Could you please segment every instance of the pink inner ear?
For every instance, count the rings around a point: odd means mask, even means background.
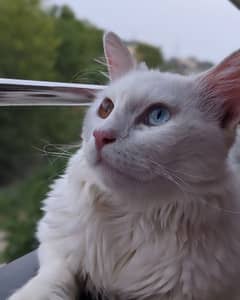
[[[220,104],[222,108],[221,114],[222,116],[222,126],[224,127],[238,123],[240,119],[240,51],[237,51],[227,58],[221,63],[208,72],[207,74],[200,79],[205,100],[207,97],[207,102],[211,101],[215,101],[215,104]]]
[[[118,63],[115,62],[113,57],[112,57],[111,53],[108,53],[111,51],[107,51],[107,55],[108,65],[113,68],[114,67],[118,67]]]
[[[131,70],[135,68],[135,61],[128,49],[117,35],[111,32],[104,34],[104,47],[105,55],[109,72],[110,78],[112,80],[118,79]]]

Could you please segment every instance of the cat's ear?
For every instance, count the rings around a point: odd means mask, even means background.
[[[217,108],[219,116],[221,126],[224,128],[235,128],[240,121],[240,50],[239,50],[228,57],[219,64],[211,69],[206,73],[200,77],[200,83],[202,98],[207,106],[209,105],[213,108]]]
[[[136,68],[137,63],[129,51],[127,47],[126,47],[118,36],[112,32],[108,32],[104,34],[103,40],[105,56],[106,58],[109,75],[111,80],[113,80],[117,79],[121,77],[133,69]]]

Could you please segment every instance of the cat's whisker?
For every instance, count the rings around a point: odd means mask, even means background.
[[[152,160],[148,159],[151,163],[155,164],[159,169],[157,170],[159,175],[163,176],[168,180],[178,187],[181,192],[183,193],[184,197],[188,198],[187,197],[187,192],[189,188],[188,184],[181,178],[180,177],[170,173],[164,166],[159,163],[156,162]]]
[[[79,148],[81,144],[53,144],[49,143],[45,145],[44,148],[47,152],[47,148],[48,148],[52,147],[50,148],[56,149],[62,152],[63,153],[69,154],[70,155],[73,153],[68,150],[73,150]]]
[[[61,146],[55,145],[56,150],[62,151],[61,152],[61,153],[69,155],[73,154],[67,149],[63,146]],[[70,148],[69,148],[70,150],[72,149]]]
[[[50,156],[54,156],[60,158],[67,158],[71,157],[71,155],[67,155],[60,152],[45,152],[44,154],[47,156],[52,155]]]
[[[189,187],[189,183],[188,185],[183,179],[176,175],[171,173],[171,172],[175,172],[172,170],[170,170],[166,168],[158,163],[151,160],[151,164],[152,163],[156,164],[161,167],[161,172],[160,170],[159,175],[165,175],[166,178],[173,183],[182,191],[185,196],[185,200],[188,201],[189,197],[187,195],[188,189],[185,189],[184,186],[187,187]],[[199,199],[198,200],[202,202],[202,204],[212,209],[217,210],[222,213],[228,214],[239,215],[240,215],[240,211],[233,210],[229,209],[226,209],[221,207],[215,206],[211,204],[205,200],[201,198]]]
[[[204,205],[210,208],[211,209],[217,210],[218,211],[222,213],[236,215],[240,215],[240,211],[233,210],[229,209],[226,209],[221,207],[215,206],[211,204],[205,200],[201,198],[197,200],[200,201],[201,201],[203,205]],[[182,187],[176,180],[172,180],[173,184],[174,183],[179,187],[186,197],[185,200],[190,201],[186,194],[186,190],[182,189]]]
[[[174,184],[181,190],[185,197],[185,200],[188,201],[189,197],[188,198],[188,193],[190,189],[190,185],[183,180],[180,176],[176,175],[176,173],[181,174],[181,172],[177,172],[166,167],[148,158],[149,163],[150,162],[159,168],[157,171],[158,171],[158,175],[159,175],[163,176]],[[203,199],[198,199],[201,201],[203,205],[208,206],[209,208],[217,210],[224,213],[228,213],[236,215],[240,215],[240,211],[230,210],[231,209],[226,209],[209,204],[208,202]],[[138,167],[145,168],[147,171],[148,169],[146,166],[146,161],[141,160],[143,161],[138,160]]]
[[[151,162],[157,164],[166,170],[168,170],[172,175],[172,173],[176,174],[177,177],[177,174],[182,175],[185,177],[191,177],[195,179],[203,179],[197,176],[187,173],[181,172],[171,169],[170,168],[165,166],[166,161],[164,164],[164,165],[149,159]],[[155,144],[154,148],[149,149],[150,151],[155,153],[158,156],[159,155],[158,150],[162,150],[162,147],[160,146],[156,146]],[[171,158],[171,163],[173,163],[173,161]],[[182,178],[181,179],[182,181]]]
[[[198,199],[198,201],[201,201],[203,205],[204,205],[212,209],[217,210],[220,212],[228,214],[239,215],[240,215],[240,211],[233,210],[229,209],[226,209],[221,207],[215,206],[211,204],[202,198]],[[186,199],[187,200],[189,197],[186,198]]]
[[[202,177],[195,174],[192,174],[188,172],[188,173],[182,171],[176,170],[174,170],[168,167],[164,166],[164,168],[166,168],[172,173],[173,173],[177,174],[182,175],[187,178],[192,178],[197,180],[201,180],[203,179]],[[159,150],[157,149],[161,150],[161,147],[155,147],[155,149],[151,149],[151,151],[155,150],[156,154],[158,154],[157,150]],[[171,160],[171,162],[172,164],[177,162],[178,161]]]
[[[102,71],[99,71],[99,72],[101,75],[109,80],[109,76],[106,72]]]
[[[101,65],[102,65],[107,68],[107,66],[108,66],[105,58],[103,57],[98,57],[100,58],[95,58],[94,61],[95,62]]]
[[[62,157],[63,158],[67,158],[71,157],[71,153],[64,152],[50,151],[46,150],[45,146],[43,149],[36,147],[34,148],[45,156],[49,156],[49,155],[53,156],[57,156],[58,158]]]
[[[233,210],[229,209],[227,209],[220,207],[212,205],[210,203],[203,199],[200,199],[200,201],[202,201],[204,205],[208,206],[209,208],[217,210],[222,213],[236,215],[240,215],[240,211]]]
[[[150,162],[151,163],[155,165],[155,166],[159,168],[157,171],[159,171],[159,175],[164,174],[168,177],[169,177],[172,179],[174,178],[180,181],[183,185],[188,186],[188,185],[183,179],[172,172],[167,168],[163,165],[150,159],[148,159]]]
[[[175,174],[178,174],[183,176],[187,178],[190,178],[198,180],[202,180],[203,178],[200,176],[198,176],[194,174],[186,173],[181,171],[170,169],[172,168],[167,167],[167,169],[171,172]]]

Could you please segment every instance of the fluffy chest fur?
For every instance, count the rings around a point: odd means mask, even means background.
[[[58,181],[46,202],[45,207],[47,213],[40,223],[39,230],[39,236],[41,243],[54,245],[67,259],[74,270],[80,276],[88,276],[91,283],[98,290],[105,291],[110,298],[117,295],[120,299],[156,299],[152,295],[158,299],[166,300],[171,299],[177,300],[190,299],[203,300],[228,299],[235,300],[236,287],[240,274],[240,228],[238,218],[213,207],[205,208],[204,199],[190,199],[189,205],[179,205],[183,199],[167,199],[166,204],[148,211],[132,211],[115,204],[114,194],[104,191],[87,168],[83,157],[77,155],[64,178]],[[80,169],[86,170],[84,175],[75,177],[76,163]],[[226,196],[227,191],[223,189],[214,197]],[[75,182],[72,178],[79,178]]]

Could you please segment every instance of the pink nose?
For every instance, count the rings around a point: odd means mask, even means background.
[[[116,134],[111,130],[94,130],[93,135],[95,137],[95,141],[97,149],[100,150],[107,144],[108,144],[112,143],[116,141]]]

